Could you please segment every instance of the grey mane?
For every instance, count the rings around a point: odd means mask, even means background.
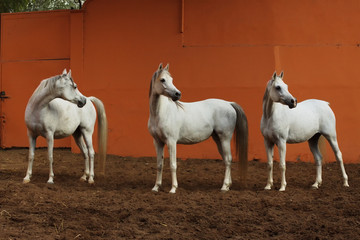
[[[56,81],[62,77],[62,75],[56,75],[58,76],[51,77],[47,79],[42,80],[41,82],[34,92],[32,96],[34,96],[38,95],[39,92],[46,88],[49,88],[49,91],[53,92],[54,86]]]
[[[267,84],[267,85],[264,96],[263,97],[263,115],[265,119],[268,119],[270,117],[272,108],[273,102],[270,97],[269,95],[269,91],[273,83],[273,80],[269,80]]]
[[[29,100],[29,103],[32,103],[37,96],[39,96],[42,91],[47,88],[50,93],[53,93],[55,88],[55,82],[59,79],[63,77],[63,75],[58,75],[56,76],[55,76],[42,80],[38,87],[35,90]]]
[[[158,71],[156,71],[153,75],[151,79],[149,93],[149,99],[151,97],[152,93],[152,85],[153,81],[157,78],[158,74]]]

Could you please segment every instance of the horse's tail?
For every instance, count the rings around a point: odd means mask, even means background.
[[[234,137],[236,148],[236,154],[240,163],[240,170],[239,168],[241,180],[245,183],[246,179],[247,168],[248,162],[248,125],[247,118],[244,111],[241,106],[240,106],[236,103],[231,103],[232,107],[235,109],[237,118],[236,120],[235,133],[234,131],[235,136]]]
[[[100,173],[101,175],[105,175],[105,164],[106,160],[107,144],[108,126],[107,128],[107,119],[105,111],[104,105],[101,100],[95,97],[89,97],[89,98],[94,105],[95,105],[97,113],[98,125],[98,147],[99,157]]]

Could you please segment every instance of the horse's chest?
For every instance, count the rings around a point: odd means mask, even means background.
[[[262,121],[261,126],[261,131],[264,138],[274,141],[276,141],[281,138],[286,138],[287,129],[286,126],[282,126],[278,121]]]
[[[166,133],[168,132],[166,127],[163,126],[163,124],[159,123],[160,122],[153,119],[149,119],[148,125],[148,129],[150,133],[153,137],[154,138],[163,142],[167,139],[167,135]]]

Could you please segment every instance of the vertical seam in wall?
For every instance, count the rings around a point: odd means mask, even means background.
[[[184,33],[185,17],[185,0],[181,0],[181,27],[180,31],[181,35],[181,41],[182,47],[186,47],[184,45]]]
[[[280,46],[274,46],[274,53],[275,67],[275,71],[281,71],[283,70],[281,66],[280,51]]]

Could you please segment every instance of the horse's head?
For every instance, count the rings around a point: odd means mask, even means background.
[[[82,108],[86,103],[86,97],[83,96],[77,88],[76,84],[73,80],[71,76],[71,70],[67,73],[65,68],[62,74],[61,74],[59,79],[57,79],[55,83],[54,90],[56,93],[56,95],[63,99],[71,102],[75,104],[80,108]]]
[[[269,95],[272,101],[275,102],[279,102],[292,108],[296,107],[297,103],[297,99],[293,97],[288,90],[288,86],[284,83],[283,78],[283,71],[278,77],[275,71],[270,82],[268,92],[269,90]]]
[[[168,63],[164,69],[161,63],[158,69],[155,73],[151,83],[151,87],[150,91],[159,95],[163,95],[170,98],[174,101],[178,101],[181,97],[181,93],[173,84],[173,79],[170,74],[169,71],[169,65]]]

